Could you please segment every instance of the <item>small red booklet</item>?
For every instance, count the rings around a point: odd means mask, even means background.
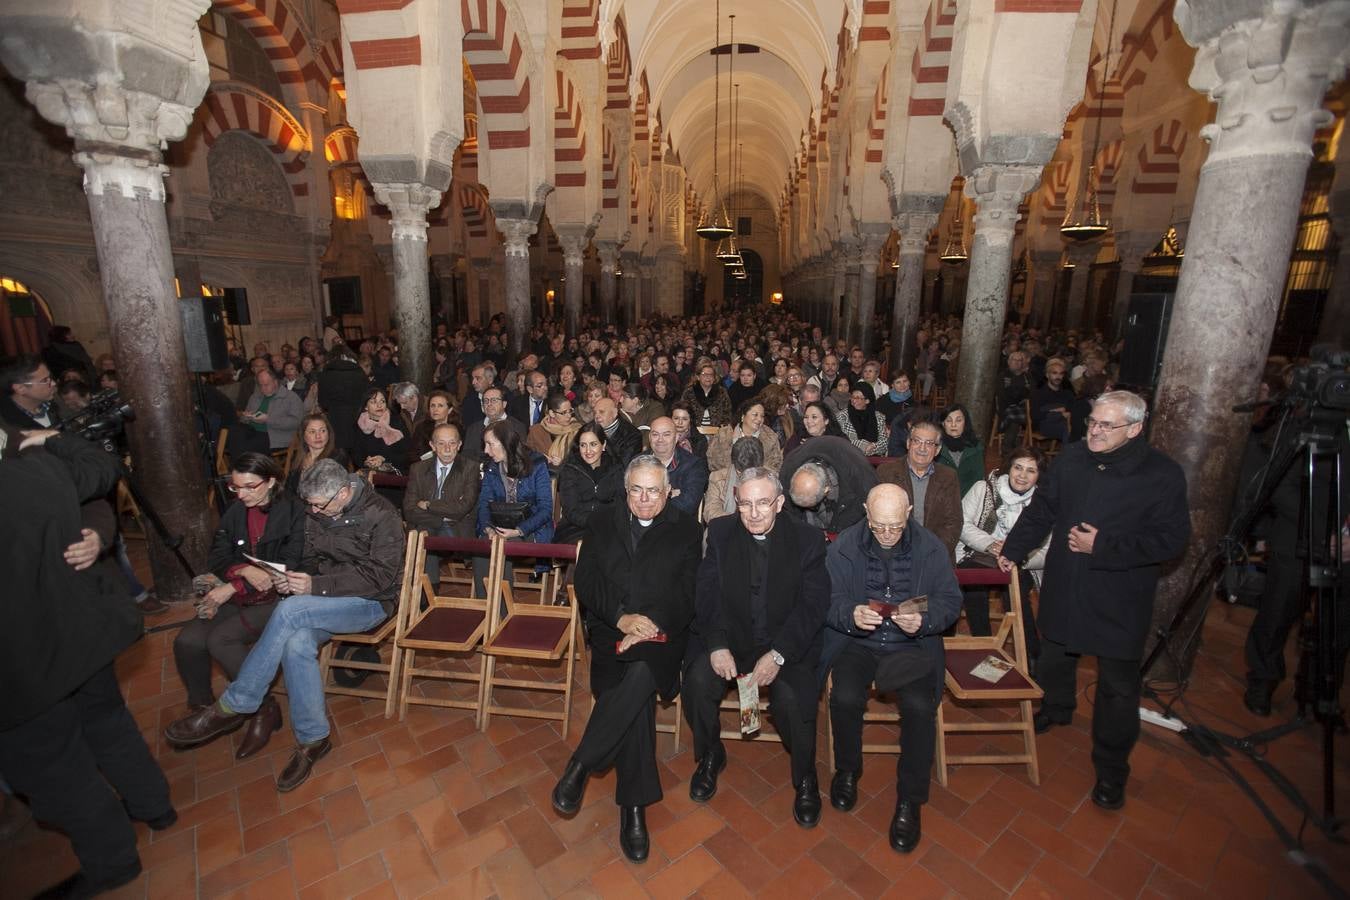
[[[926,612],[928,607],[928,599],[926,595],[922,595],[897,603],[876,599],[869,599],[867,603],[868,607],[879,614],[884,618],[889,618],[897,612],[902,614]]]
[[[663,631],[654,636],[638,643],[648,642],[661,643],[668,643],[668,635]],[[620,648],[622,644],[622,638],[620,641],[616,641],[615,649],[616,653],[621,653]]]

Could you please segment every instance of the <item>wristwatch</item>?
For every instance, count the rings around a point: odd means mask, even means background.
[[[786,661],[784,655],[771,648],[769,652],[774,663],[780,667],[784,666]]]

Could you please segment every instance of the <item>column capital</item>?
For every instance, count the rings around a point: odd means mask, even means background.
[[[536,233],[538,225],[536,220],[527,218],[512,218],[498,217],[495,221],[496,226],[503,236],[504,240],[504,252],[506,257],[529,257],[529,238]]]
[[[1018,210],[1025,197],[1040,181],[1042,165],[988,164],[976,168],[966,177],[963,192],[978,204],[975,217],[976,235],[993,244],[1010,246],[1018,218]]]
[[[1081,244],[1066,244],[1066,250],[1069,264],[1077,268],[1086,268],[1095,262],[1101,251],[1101,242],[1094,241]]]
[[[879,253],[889,239],[891,228],[889,223],[879,225],[869,224],[861,226],[857,245],[858,261],[861,266],[875,270],[880,264]]]
[[[620,245],[618,241],[595,241],[595,245],[600,262],[602,273],[613,274],[616,270],[620,255],[619,249]]]
[[[1117,257],[1120,262],[1122,270],[1132,272],[1137,272],[1141,269],[1144,256],[1149,253],[1158,242],[1158,235],[1142,231],[1133,232],[1117,232],[1114,238]]]
[[[448,254],[436,254],[429,257],[431,268],[436,277],[441,278],[448,278],[453,277],[455,273],[457,257],[456,254],[450,253]]]
[[[421,183],[373,182],[372,186],[377,200],[391,211],[393,237],[395,241],[408,240],[426,243],[427,213],[441,203],[442,191]]]
[[[1173,13],[1185,39],[1198,49],[1189,80],[1192,87],[1205,93],[1218,104],[1214,122],[1200,128],[1200,136],[1211,145],[1205,166],[1235,157],[1285,155],[1308,157],[1315,130],[1333,121],[1333,114],[1321,107],[1326,88],[1344,74],[1350,46],[1350,1],[1285,0],[1260,4],[1261,16],[1232,20],[1254,4],[1215,3],[1204,0],[1179,0]]]
[[[926,251],[931,233],[938,223],[940,212],[903,212],[892,217],[892,225],[899,233],[899,251],[901,255],[921,254]]]
[[[588,243],[587,226],[575,224],[554,226],[554,231],[557,236],[563,251],[565,266],[578,266],[582,264],[585,249]]]

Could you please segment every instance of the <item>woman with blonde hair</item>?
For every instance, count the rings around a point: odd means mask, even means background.
[[[350,460],[345,450],[336,446],[334,432],[328,417],[323,413],[311,413],[302,419],[294,437],[289,452],[289,466],[284,481],[285,489],[293,496],[298,496],[299,480],[304,471],[322,459],[333,459],[350,469]]]

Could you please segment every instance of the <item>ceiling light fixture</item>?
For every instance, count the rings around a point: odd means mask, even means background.
[[[717,242],[729,237],[733,232],[725,207],[720,198],[718,158],[720,123],[720,0],[717,0],[715,7],[715,44],[713,50],[715,65],[715,97],[714,112],[715,120],[713,158],[714,164],[712,200],[714,208],[709,219],[709,213],[705,210],[701,220],[695,231],[698,236],[706,240]],[[718,221],[718,208],[722,217]]]

